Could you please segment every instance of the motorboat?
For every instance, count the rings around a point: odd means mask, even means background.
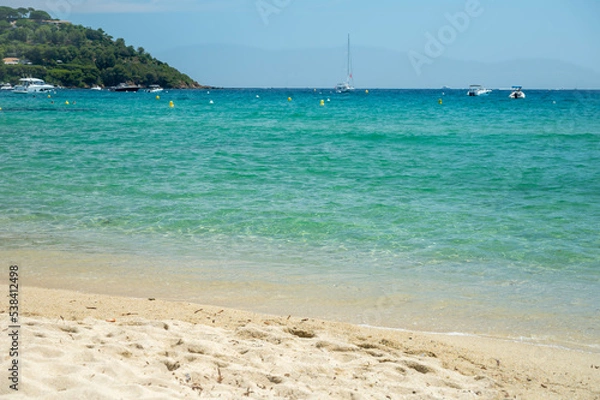
[[[131,84],[123,83],[121,83],[116,86],[111,87],[110,89],[111,91],[120,92],[136,92],[140,90],[140,86]]]
[[[154,84],[148,87],[147,92],[152,93],[162,92],[164,89],[158,85]]]
[[[522,86],[512,86],[512,91],[509,97],[513,99],[524,99],[525,97],[524,91],[523,93],[522,90]]]
[[[487,95],[492,92],[492,91],[493,90],[484,88],[482,85],[470,85],[467,94],[469,96],[478,96]]]
[[[15,86],[12,92],[21,94],[36,93],[44,93],[53,91],[57,88],[53,85],[47,84],[42,79],[34,78],[22,78],[19,80],[20,84]]]
[[[89,89],[92,90],[96,91],[100,91],[103,89],[98,85],[94,85]]]
[[[0,90],[6,91],[10,91],[14,90],[14,87],[9,83],[4,83],[0,85]]]
[[[346,93],[350,92],[354,90],[353,81],[351,58],[350,47],[350,35],[348,35],[347,52],[347,73],[345,82],[338,83],[335,87],[335,91],[338,93]]]

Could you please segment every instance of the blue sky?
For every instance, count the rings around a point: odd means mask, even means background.
[[[471,62],[493,63],[525,59],[562,61],[600,75],[600,0],[437,0],[426,1],[388,0],[207,0],[30,0],[27,5],[49,11],[54,16],[95,28],[101,27],[115,38],[122,37],[131,45],[144,48],[154,55],[173,54],[178,49],[217,44],[243,46],[273,51],[344,48],[347,33],[351,34],[354,49],[381,49],[413,55],[412,59],[407,57],[415,73],[433,73],[430,66],[443,59]],[[24,6],[24,0],[0,0],[3,5]],[[196,79],[202,81],[202,71],[185,70]],[[364,79],[374,72],[364,68],[360,73]],[[361,61],[353,51],[355,69]]]

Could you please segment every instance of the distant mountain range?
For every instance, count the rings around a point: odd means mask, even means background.
[[[384,49],[365,47],[355,47],[352,51],[354,78],[356,87],[365,88],[439,88],[445,86],[462,89],[470,84],[481,84],[489,88],[506,88],[512,85],[522,85],[527,88],[600,89],[600,72],[562,61],[538,59],[527,59],[493,63],[462,61],[441,57],[421,66],[421,75],[417,74],[406,53]],[[159,57],[190,76],[216,86],[231,87],[332,87],[345,76],[345,48],[288,50],[272,51],[250,47],[220,44],[216,45],[200,45],[175,48],[158,53]]]

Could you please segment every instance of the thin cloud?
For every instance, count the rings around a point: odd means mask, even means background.
[[[54,17],[64,19],[68,19],[69,15],[74,14],[119,13],[147,13],[184,12],[205,12],[210,11],[233,12],[242,11],[247,4],[247,0],[29,0],[27,6],[47,11]],[[13,8],[23,7],[23,0],[4,0],[5,5]]]
[[[245,0],[149,0],[112,0],[108,1],[104,0],[80,0],[82,3],[75,12],[82,13],[141,13],[174,12],[182,12],[221,11],[234,12],[243,9],[246,2]]]

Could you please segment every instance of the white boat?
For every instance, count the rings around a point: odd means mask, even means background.
[[[15,88],[9,83],[4,83],[0,86],[0,90],[7,91],[11,91]]]
[[[482,85],[470,85],[467,94],[469,96],[478,96],[487,95],[492,92],[492,91],[493,90],[484,88]]]
[[[47,84],[41,79],[35,78],[22,78],[19,80],[20,84],[15,86],[13,90],[14,93],[26,94],[31,93],[43,93],[53,91],[56,89],[53,85]]]
[[[513,99],[524,99],[525,97],[524,91],[523,93],[522,90],[522,86],[512,86],[512,91],[509,97]]]
[[[338,83],[335,87],[336,93],[346,93],[354,90],[353,82],[352,67],[351,61],[350,44],[350,35],[348,35],[347,59],[347,73],[345,82]]]
[[[109,90],[117,92],[138,92],[141,88],[140,86],[133,84],[121,83],[116,86],[110,87]]]
[[[93,85],[90,89],[91,90],[97,91],[101,91],[102,89],[101,87],[97,85]]]
[[[152,93],[162,92],[164,89],[158,85],[154,85],[154,84],[149,86],[147,92]]]

